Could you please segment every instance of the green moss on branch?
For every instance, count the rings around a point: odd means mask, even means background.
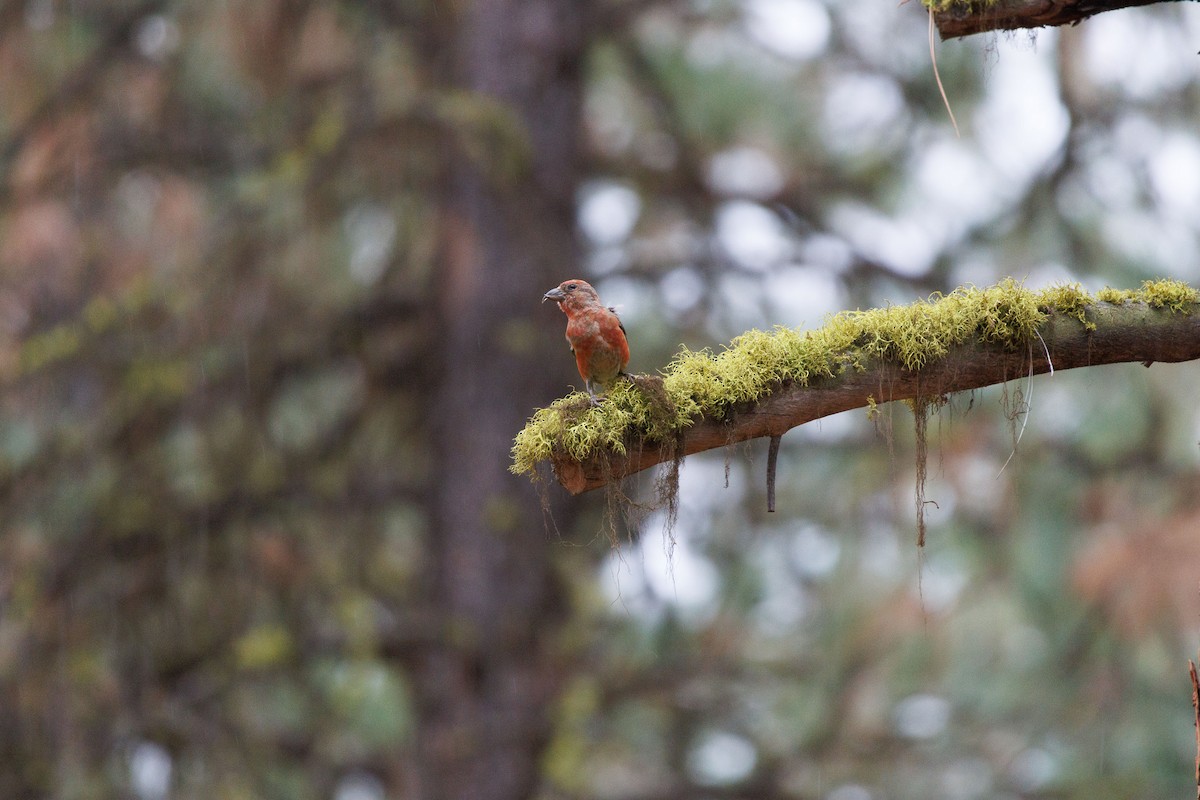
[[[643,376],[615,385],[599,408],[590,406],[582,393],[572,394],[535,413],[514,441],[512,472],[534,474],[540,461],[582,461],[605,452],[623,457],[630,442],[672,444],[681,432],[699,418],[724,419],[737,405],[759,401],[787,384],[806,386],[817,380],[833,378],[849,370],[863,371],[870,364],[889,363],[915,372],[945,356],[953,346],[976,341],[1008,348],[1026,348],[1051,312],[1074,319],[1091,331],[1096,325],[1088,316],[1088,307],[1098,301],[1112,303],[1139,302],[1181,313],[1200,300],[1200,292],[1182,282],[1170,280],[1148,281],[1138,290],[1103,290],[1094,298],[1077,285],[1060,285],[1036,292],[1009,278],[995,286],[962,288],[907,305],[838,313],[812,332],[779,326],[771,331],[750,330],[735,339],[721,352],[682,350],[662,373],[662,378]]]

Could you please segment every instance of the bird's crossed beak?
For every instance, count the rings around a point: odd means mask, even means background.
[[[547,300],[552,300],[561,303],[566,298],[566,294],[561,289],[556,287],[545,293],[542,300],[543,304]]]

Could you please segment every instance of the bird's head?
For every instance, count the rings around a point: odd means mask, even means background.
[[[550,300],[556,301],[565,312],[569,308],[576,308],[599,302],[598,294],[592,286],[586,282],[578,279],[569,279],[544,294],[543,301]]]

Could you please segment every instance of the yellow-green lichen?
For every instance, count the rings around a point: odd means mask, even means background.
[[[1088,319],[1086,315],[1086,310],[1089,305],[1094,302],[1090,295],[1077,283],[1054,286],[1039,292],[1039,304],[1046,309],[1052,309],[1061,314],[1075,318],[1083,324],[1087,330],[1096,330],[1095,323]]]
[[[953,346],[975,341],[1016,348],[1026,346],[1051,312],[1076,320],[1091,331],[1096,326],[1087,316],[1088,307],[1098,300],[1111,303],[1140,302],[1177,312],[1189,311],[1200,299],[1200,292],[1177,280],[1148,281],[1137,291],[1102,290],[1095,299],[1076,284],[1060,285],[1036,292],[1009,278],[994,286],[962,288],[907,305],[843,312],[830,317],[822,327],[809,332],[780,326],[771,331],[751,330],[737,337],[721,352],[682,350],[662,373],[662,378],[643,376],[615,384],[600,407],[590,407],[585,394],[575,393],[537,411],[514,441],[512,472],[533,474],[539,462],[555,459],[580,461],[602,452],[623,455],[628,441],[669,444],[699,416],[722,419],[737,405],[761,400],[785,384],[807,385],[821,379],[884,362],[916,371],[947,355]]]
[[[878,404],[873,394],[867,396],[867,419],[873,422],[878,419],[879,409]]]
[[[1154,308],[1166,308],[1176,313],[1187,312],[1193,304],[1200,302],[1200,292],[1184,282],[1171,279],[1162,279],[1150,281],[1145,281],[1138,290],[1122,290],[1107,288],[1101,289],[1096,296],[1096,300],[1119,305],[1132,302],[1143,302]]]

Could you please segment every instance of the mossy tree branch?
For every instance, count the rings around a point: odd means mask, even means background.
[[[933,9],[935,24],[942,39],[955,38],[988,31],[1026,29],[1074,24],[1098,13],[1129,7],[1146,5],[1173,0],[927,0],[925,5]]]
[[[982,290],[962,290],[931,302],[839,315],[823,328],[803,335],[789,329],[745,334],[720,355],[684,353],[665,373],[665,380],[644,377],[618,391],[601,409],[577,408],[571,396],[538,413],[516,439],[514,472],[531,472],[536,461],[549,461],[559,482],[573,494],[595,489],[665,461],[759,437],[777,437],[798,425],[843,411],[897,400],[933,398],[1051,371],[1124,362],[1177,362],[1200,359],[1200,293],[1177,281],[1148,282],[1139,292],[1105,290],[1095,299],[1073,286],[1032,293],[1010,282]],[[661,427],[653,409],[665,420],[696,395],[718,391],[766,364],[773,381],[753,384],[736,399],[725,404],[701,401],[697,411],[677,415],[667,428]],[[573,438],[586,433],[591,444],[573,449]]]
[[[788,385],[758,402],[739,407],[725,420],[701,417],[683,433],[680,454],[631,442],[624,457],[609,452],[583,461],[554,461],[554,470],[559,481],[573,495],[597,488],[681,454],[685,456],[758,437],[776,436],[799,425],[840,412],[877,403],[948,394],[988,386],[1024,376],[1074,368],[1126,362],[1180,362],[1200,358],[1200,307],[1182,315],[1140,303],[1120,305],[1095,303],[1086,312],[1097,328],[1088,331],[1077,319],[1063,314],[1050,314],[1029,347],[1016,349],[1003,345],[972,342],[956,346],[946,357],[919,370],[910,370],[877,360],[862,371],[851,371],[804,386]]]

